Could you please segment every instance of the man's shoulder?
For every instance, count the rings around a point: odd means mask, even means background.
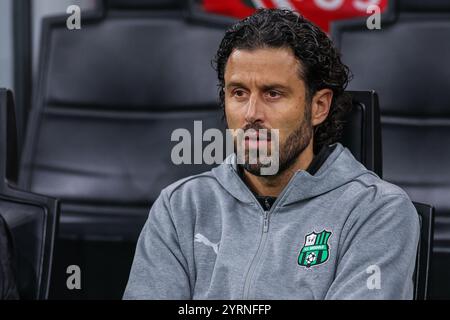
[[[367,170],[363,175],[360,175],[350,183],[359,185],[361,189],[365,191],[369,191],[374,198],[374,200],[380,200],[393,197],[404,197],[409,199],[408,194],[399,186],[395,184],[385,180],[379,177],[378,175],[371,171]]]
[[[166,195],[169,199],[175,194],[181,194],[201,192],[205,192],[214,185],[217,185],[217,181],[214,175],[211,170],[194,175],[189,176],[178,180],[172,183],[163,189],[161,193]]]
[[[362,200],[359,206],[359,212],[367,216],[368,220],[377,217],[380,219],[395,220],[411,220],[416,221],[418,218],[417,212],[412,201],[407,193],[402,188],[395,184],[384,180],[374,173],[368,170],[368,173],[361,176],[354,180],[353,182],[363,186],[360,191],[366,195],[366,199]]]

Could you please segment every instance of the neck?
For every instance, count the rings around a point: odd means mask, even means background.
[[[313,146],[312,141],[308,146],[298,157],[293,164],[282,172],[276,175],[272,176],[256,176],[244,170],[243,173],[244,180],[251,190],[259,195],[264,196],[269,196],[278,197],[279,195],[289,182],[292,177],[297,171],[302,170],[306,170],[312,161],[314,156],[313,151]]]

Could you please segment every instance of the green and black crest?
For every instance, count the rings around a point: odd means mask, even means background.
[[[307,268],[324,263],[328,260],[330,254],[329,249],[328,241],[332,233],[328,231],[324,230],[319,233],[313,232],[305,236],[305,241],[304,245],[301,250],[298,257],[298,264]]]

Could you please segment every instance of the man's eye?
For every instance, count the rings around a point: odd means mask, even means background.
[[[242,90],[235,90],[233,94],[234,96],[239,97],[243,97],[245,94],[246,93]]]
[[[268,94],[269,97],[272,98],[277,98],[281,96],[281,94],[279,92],[275,91],[269,91]]]

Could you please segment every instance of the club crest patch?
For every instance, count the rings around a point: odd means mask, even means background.
[[[314,232],[310,233],[305,236],[305,241],[304,245],[300,251],[298,258],[298,264],[307,268],[314,266],[319,265],[327,261],[330,255],[328,241],[333,232],[331,232],[324,230],[319,233]]]

